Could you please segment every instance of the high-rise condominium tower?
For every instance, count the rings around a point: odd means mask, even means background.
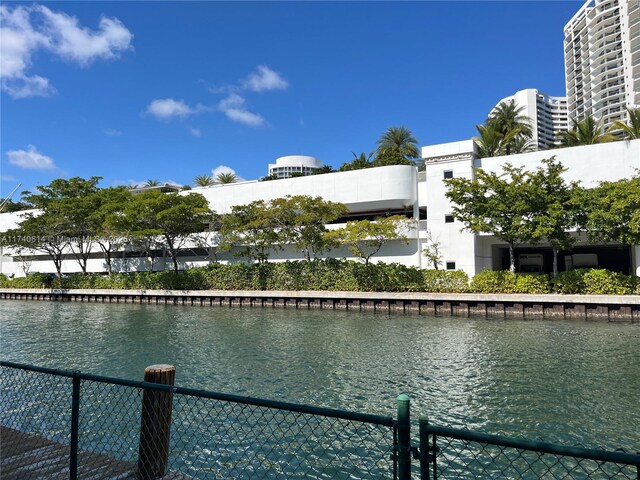
[[[601,119],[606,129],[614,120],[627,120],[626,107],[637,108],[640,104],[640,0],[588,0],[578,11],[564,28],[564,47],[565,71],[569,119],[579,119],[588,114]]]
[[[557,138],[560,131],[566,131],[568,128],[567,101],[566,97],[555,97],[549,96],[534,89],[527,89],[516,92],[514,95],[502,99],[490,113],[491,114],[502,103],[514,101],[516,106],[522,108],[521,114],[525,116],[529,117],[533,135],[532,139],[533,147],[537,150],[543,150],[554,147],[557,142]]]

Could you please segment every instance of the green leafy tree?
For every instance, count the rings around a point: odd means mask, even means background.
[[[217,175],[215,179],[215,183],[218,184],[229,184],[238,182],[238,177],[236,174],[229,172],[222,172]]]
[[[440,241],[433,238],[431,231],[427,230],[425,236],[424,247],[422,251],[423,256],[430,262],[435,270],[438,270],[440,265],[442,261],[442,245]]]
[[[158,180],[154,179],[148,179],[143,183],[143,187],[151,187],[160,186],[160,182]]]
[[[596,120],[592,115],[587,115],[580,120],[572,119],[573,127],[571,130],[560,132],[558,137],[560,141],[561,146],[567,147],[605,143],[618,140],[613,134],[604,132],[600,121]]]
[[[347,222],[346,226],[336,230],[330,231],[325,234],[329,241],[336,242],[347,246],[352,254],[364,261],[364,265],[368,265],[372,257],[379,252],[383,245],[393,240],[400,240],[408,243],[407,235],[415,222],[412,220],[400,215],[381,217],[372,222],[368,220],[351,221]]]
[[[99,189],[97,185],[101,177],[93,177],[86,179],[75,177],[68,179],[55,179],[49,185],[36,187],[37,193],[24,192],[23,197],[26,201],[38,208],[45,214],[57,216],[55,222],[57,235],[66,236],[66,242],[83,273],[87,274],[87,264],[94,241],[92,225],[89,219],[91,214],[98,208],[98,199],[96,195]]]
[[[342,204],[323,200],[321,197],[301,196],[287,196],[272,201],[269,208],[274,209],[273,215],[278,229],[283,238],[287,243],[292,244],[302,251],[306,259],[310,260],[335,246],[335,243],[325,236],[326,229],[325,225],[334,221],[348,213],[347,207]]]
[[[616,242],[628,246],[640,244],[640,175],[614,182],[603,182],[597,187],[586,192],[584,199],[586,210],[585,226],[589,234],[590,238],[607,242]]]
[[[15,202],[9,199],[7,199],[3,204],[2,209],[1,207],[0,212],[4,213],[21,211],[30,209],[33,207],[26,202],[20,201]]]
[[[88,217],[95,240],[103,254],[108,273],[110,276],[113,270],[112,263],[114,252],[126,244],[125,233],[118,227],[119,223],[119,218],[123,216],[128,204],[132,201],[133,197],[127,187],[120,186],[110,188],[102,189],[95,193],[96,199],[96,208]]]
[[[530,201],[534,214],[532,218],[533,235],[535,239],[546,239],[552,247],[553,257],[553,272],[554,278],[558,273],[558,251],[572,248],[577,239],[570,231],[575,230],[579,222],[578,217],[582,208],[580,201],[580,188],[577,182],[568,183],[563,179],[562,175],[566,170],[561,163],[556,161],[554,156],[550,158],[542,160],[543,165],[529,175],[529,182],[531,194]]]
[[[536,241],[532,226],[533,211],[530,204],[531,190],[528,176],[522,168],[517,168],[505,163],[502,174],[487,172],[479,168],[475,169],[473,179],[455,178],[446,180],[447,189],[446,196],[453,203],[452,212],[454,217],[463,224],[465,229],[477,234],[482,233],[490,234],[509,244],[510,270],[515,273],[515,247],[516,243]]]
[[[204,231],[211,214],[206,199],[199,194],[180,195],[176,192],[168,193],[152,190],[133,197],[120,214],[110,217],[113,227],[124,234],[135,244],[142,248],[149,260],[149,269],[153,271],[153,260],[151,253],[155,246],[165,249],[169,253],[175,272],[179,270],[177,259],[179,250],[187,244],[195,234]]]
[[[340,166],[339,171],[349,171],[370,168],[374,166],[372,159],[373,152],[366,154],[365,152],[361,152],[360,155],[356,155],[356,153],[352,152],[354,159],[350,162],[345,163]]]
[[[202,187],[213,186],[215,183],[214,179],[209,175],[199,175],[194,178],[194,183],[196,187]]]
[[[618,120],[614,122],[607,133],[621,132],[624,138],[631,140],[636,139],[640,139],[640,108],[633,109],[626,107],[628,115],[628,122],[622,122]]]
[[[62,265],[69,247],[68,232],[68,224],[58,213],[54,207],[46,210],[39,214],[29,212],[24,215],[24,219],[17,228],[3,232],[1,239],[3,246],[15,248],[21,256],[25,251],[32,251],[41,252],[49,256],[54,264],[58,277],[62,275]]]
[[[403,126],[398,127],[389,127],[377,142],[377,147],[375,151],[375,155],[374,166],[401,165],[415,165],[415,161],[420,158],[420,153],[417,140],[409,129]]]
[[[234,255],[238,257],[247,257],[250,261],[254,260],[260,263],[267,263],[270,250],[283,250],[284,237],[278,229],[278,223],[274,217],[274,209],[269,208],[268,204],[262,200],[258,200],[245,205],[232,206],[231,213],[222,216],[220,232],[221,237],[220,250],[228,251],[234,248],[240,248]]]

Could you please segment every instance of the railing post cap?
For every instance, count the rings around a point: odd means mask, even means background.
[[[403,393],[399,395],[398,394],[397,401],[400,402],[410,402],[410,398],[407,394]]]
[[[152,365],[145,368],[145,372],[150,371],[175,371],[176,367],[172,365],[168,364],[154,364],[156,365]]]

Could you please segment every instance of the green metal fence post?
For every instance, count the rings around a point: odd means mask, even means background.
[[[428,429],[429,420],[427,416],[421,416],[419,419],[419,447],[420,469],[420,480],[430,480],[430,453]]]
[[[398,434],[398,480],[411,480],[411,449],[410,426],[410,398],[407,394],[402,394],[397,397],[397,412]]]
[[[70,447],[70,452],[69,475],[70,480],[77,480],[77,467],[78,445],[79,419],[80,391],[81,380],[79,376],[79,372],[73,372],[72,385],[72,395],[71,418]]]

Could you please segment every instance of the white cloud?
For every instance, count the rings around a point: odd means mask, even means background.
[[[210,108],[199,104],[194,107],[189,106],[182,100],[177,100],[170,98],[165,99],[158,99],[154,100],[147,106],[146,113],[158,118],[156,119],[168,120],[175,117],[183,118],[191,115],[210,110]]]
[[[45,97],[50,96],[56,93],[56,89],[51,85],[49,83],[48,79],[37,75],[31,76],[20,76],[8,79],[3,77],[1,79],[1,84],[2,90],[6,91],[13,98],[18,99],[37,96]]]
[[[124,185],[126,186],[139,188],[144,187],[145,183],[150,179],[140,180],[129,179],[125,181],[121,180],[115,180],[113,183],[114,186]],[[183,185],[179,183],[172,180],[168,180],[160,181],[158,180],[159,185],[163,185],[167,184],[182,187]],[[157,180],[156,178],[151,180]]]
[[[244,181],[244,179],[238,175],[234,169],[225,165],[220,165],[212,169],[212,177],[215,179],[219,174],[228,173],[235,174],[238,179],[238,181]]]
[[[37,151],[36,147],[32,145],[28,145],[27,150],[16,150],[8,151],[7,155],[9,163],[25,169],[40,170],[51,170],[55,168],[54,161],[49,157],[44,155]]]
[[[258,114],[248,111],[245,106],[245,99],[238,94],[232,93],[219,102],[218,109],[224,113],[228,118],[235,122],[251,126],[259,126],[265,124],[265,119]]]
[[[14,98],[22,98],[34,96],[48,96],[54,94],[56,90],[45,77],[28,73],[32,66],[32,56],[38,50],[48,51],[55,56],[86,66],[96,59],[100,58],[109,59],[116,58],[120,52],[130,49],[133,35],[117,18],[101,18],[98,31],[92,31],[85,27],[80,26],[76,18],[60,12],[55,12],[44,6],[34,5],[25,6],[20,5],[14,7],[0,6],[0,72],[1,88]]]
[[[16,178],[12,176],[6,175],[0,175],[0,181],[5,182],[12,182],[16,180]]]
[[[288,82],[277,72],[264,65],[259,65],[256,72],[251,73],[247,78],[242,81],[242,87],[249,90],[257,92],[276,90],[284,90],[288,88]]]
[[[200,137],[202,136],[202,132],[200,129],[193,127],[188,127],[188,129],[191,135],[195,137]]]
[[[108,129],[104,129],[103,132],[105,135],[113,137],[118,137],[123,135],[123,132],[117,129],[114,129],[110,128]]]
[[[82,65],[87,65],[97,58],[111,59],[116,58],[120,52],[130,49],[133,35],[117,18],[110,18],[104,17],[100,19],[98,31],[92,31],[85,27],[79,26],[78,19],[63,13],[57,13],[44,6],[34,7],[45,19],[45,31],[51,41],[51,50],[63,58],[76,62]]]

